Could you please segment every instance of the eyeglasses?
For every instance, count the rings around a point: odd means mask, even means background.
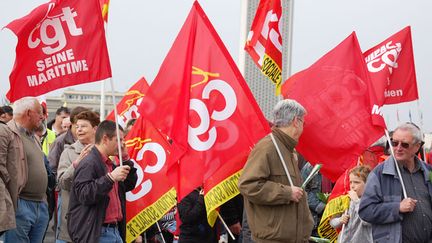
[[[393,147],[397,147],[400,143],[401,147],[402,147],[406,149],[407,149],[411,146],[410,145],[409,143],[401,142],[402,141],[391,140],[391,143]]]
[[[297,119],[303,123],[303,127],[305,124],[305,122],[303,118],[298,118],[297,116]]]

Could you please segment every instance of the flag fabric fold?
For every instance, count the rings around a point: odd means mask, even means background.
[[[8,24],[6,28],[10,29],[18,38],[16,50],[16,57],[13,69],[9,77],[10,81],[10,89],[6,96],[12,102],[25,96],[37,96],[53,90],[69,86],[102,80],[111,77],[111,70],[106,43],[104,28],[97,0],[86,1],[82,0],[53,0],[36,8],[29,14]]]
[[[305,126],[296,148],[305,158],[313,164],[322,163],[321,173],[334,182],[353,163],[355,163],[362,152],[384,134],[385,123],[381,115],[371,112],[373,104],[376,98],[370,90],[370,80],[362,54],[354,31],[350,36],[308,68],[292,76],[284,83],[282,91],[285,98],[295,99],[305,107],[308,113],[305,117]]]

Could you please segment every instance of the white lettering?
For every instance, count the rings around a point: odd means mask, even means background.
[[[77,27],[74,18],[78,16],[75,10],[73,13],[69,6],[62,9],[62,13],[60,16],[52,17],[48,17],[39,25],[34,29],[31,32],[28,39],[28,46],[33,49],[39,46],[41,42],[45,45],[41,48],[43,52],[48,55],[52,54],[61,50],[67,45],[67,41],[64,29],[63,28],[62,22],[66,22],[67,28],[71,36],[78,36],[83,34],[82,29]],[[37,36],[34,39],[34,34],[39,29],[40,40]]]

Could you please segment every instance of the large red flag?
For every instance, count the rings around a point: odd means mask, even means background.
[[[250,55],[253,60],[260,69],[262,73],[272,81],[276,86],[276,95],[280,94],[282,78],[282,36],[280,32],[282,28],[282,23],[281,19],[282,15],[282,8],[280,0],[260,0],[260,2],[251,27],[245,47],[245,49]]]
[[[127,92],[123,98],[118,102],[117,107],[118,116],[117,119],[119,124],[124,128],[127,122],[131,119],[136,119],[140,117],[139,108],[143,98],[148,90],[149,86],[147,82],[143,76],[142,78],[135,83]],[[114,110],[105,118],[108,120],[114,121]]]
[[[269,127],[244,79],[199,4],[195,2],[183,26],[142,103],[146,107],[141,114],[149,119],[176,143],[187,149],[186,153],[178,163],[173,163],[168,174],[173,180],[180,200],[197,187],[203,185],[206,192],[206,204],[208,212],[233,197],[239,193],[236,184],[237,173],[241,170],[251,149],[257,141],[270,132]]]
[[[174,188],[170,183],[166,176],[167,170],[167,160],[170,155],[172,147],[153,125],[142,117],[139,117],[126,139],[126,145],[130,156],[134,162],[134,165],[137,170],[138,179],[135,189],[126,194],[126,220],[127,224],[126,229],[126,241],[131,242],[144,231],[156,222],[174,206],[176,205],[176,196]]]
[[[381,43],[363,53],[372,82],[372,86],[377,98],[376,108],[380,109],[381,106],[387,104],[394,104],[411,101],[418,99],[418,94],[413,53],[411,31],[410,25],[397,33],[391,36]]]
[[[303,105],[308,113],[305,118],[305,127],[296,149],[309,161],[314,164],[319,163],[323,164],[321,171],[324,176],[334,181],[358,158],[363,151],[384,134],[384,122],[381,116],[371,113],[373,97],[373,93],[369,92],[370,81],[365,63],[354,31],[350,36],[308,68],[288,79],[284,84],[282,90],[284,97],[294,99]],[[377,126],[372,123],[374,118],[381,126]]]
[[[90,82],[102,80],[111,77],[111,71],[107,49],[103,24],[98,0],[53,0],[38,7],[25,17],[13,21],[6,26],[18,36],[18,43],[16,49],[16,60],[10,76],[10,89],[6,97],[12,102],[24,96],[37,96],[59,88]]]

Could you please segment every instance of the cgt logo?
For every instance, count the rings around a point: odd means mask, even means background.
[[[188,131],[188,143],[195,151],[205,151],[211,148],[215,144],[217,137],[217,132],[216,127],[210,127],[211,120],[216,121],[224,121],[230,118],[237,108],[237,99],[235,91],[228,83],[221,79],[214,79],[207,83],[202,91],[201,99],[194,98],[190,99],[190,110],[194,111],[198,114],[200,122],[198,126],[193,127],[189,124]],[[210,100],[210,93],[215,91],[219,92],[223,96],[225,103],[225,107],[220,110],[213,110],[211,113],[203,100]],[[201,75],[204,77],[203,81],[197,84],[202,84],[208,81],[209,77],[207,76],[214,76],[218,77],[220,75],[205,72],[195,67],[194,68],[193,74]],[[208,139],[204,141],[200,139],[200,135],[208,133]],[[196,86],[196,84],[192,86],[192,88]]]
[[[28,39],[28,47],[32,49],[36,48],[42,43],[43,45],[42,50],[45,54],[49,55],[59,51],[63,49],[67,45],[67,41],[65,32],[64,27],[66,27],[68,32],[72,36],[79,36],[83,34],[82,28],[78,28],[74,18],[78,16],[77,12],[69,7],[62,8],[62,13],[58,15],[54,16],[48,16],[49,12],[54,8],[55,4],[51,3],[48,8],[47,14],[43,21],[36,26],[31,32]]]
[[[155,174],[161,171],[165,164],[167,159],[166,151],[158,142],[154,142],[150,139],[140,140],[142,139],[138,137],[133,139],[126,142],[126,147],[135,146],[134,150],[135,149],[139,149],[139,152],[137,154],[136,159],[132,159],[134,166],[137,170],[137,181],[135,189],[126,193],[126,197],[127,201],[132,202],[137,200],[143,197],[151,191],[153,186],[152,180],[148,178],[145,178],[145,174]],[[156,157],[156,161],[153,165],[147,164],[144,169],[141,166],[138,162],[143,161],[146,153],[152,153]]]

